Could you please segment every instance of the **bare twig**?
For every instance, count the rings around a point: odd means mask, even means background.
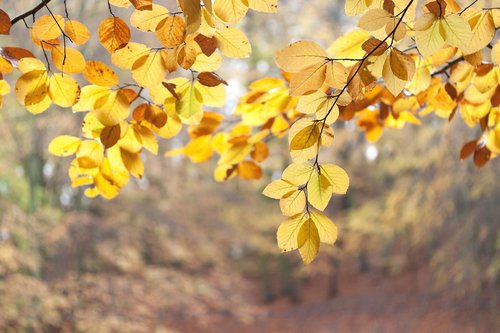
[[[34,15],[52,1],[53,0],[43,0],[42,2],[32,9],[18,16],[11,20],[11,25],[13,25],[22,20],[32,15],[34,16]]]

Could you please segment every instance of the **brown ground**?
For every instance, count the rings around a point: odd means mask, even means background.
[[[338,295],[332,298],[328,298],[329,280],[325,274],[318,274],[303,282],[300,302],[293,302],[283,296],[268,304],[264,304],[260,298],[261,293],[258,281],[251,281],[248,293],[249,300],[254,303],[252,314],[245,318],[235,318],[229,314],[207,314],[206,316],[181,320],[170,319],[167,324],[180,332],[279,332],[294,333],[313,332],[317,333],[336,332],[398,333],[403,332],[441,333],[468,332],[480,333],[500,332],[500,295],[471,299],[463,298],[457,300],[442,294],[433,294],[421,291],[429,281],[427,270],[421,269],[418,273],[410,272],[390,277],[374,271],[361,275],[349,273],[352,269],[345,267],[341,270]]]

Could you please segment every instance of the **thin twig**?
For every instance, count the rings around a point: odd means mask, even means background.
[[[11,20],[11,25],[13,25],[22,20],[32,15],[34,16],[37,12],[43,8],[49,3],[53,0],[43,0],[42,2],[32,9],[18,16]]]

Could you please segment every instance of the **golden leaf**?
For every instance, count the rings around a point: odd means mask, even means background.
[[[158,25],[155,33],[158,40],[161,44],[167,48],[172,48],[176,46],[181,44],[184,40],[186,31],[186,25],[184,19],[178,16],[168,16],[161,21]]]
[[[84,77],[91,83],[99,86],[103,86],[110,87],[114,85],[117,85],[119,81],[118,77],[114,71],[108,66],[102,62],[93,60],[94,61],[87,61],[85,68],[83,72]]]
[[[119,17],[113,16],[114,17],[109,17],[103,20],[100,25],[98,31],[99,39],[102,45],[108,52],[112,53],[126,46],[130,39],[130,30],[127,24]]]
[[[62,107],[70,107],[76,103],[80,95],[80,87],[74,79],[68,75],[64,75],[60,73],[55,73],[50,77],[49,82],[49,88],[48,92],[51,99],[54,103]]]
[[[33,37],[39,40],[49,40],[57,38],[63,33],[65,25],[63,16],[57,14],[53,15],[44,15],[39,17],[32,25],[31,30]]]

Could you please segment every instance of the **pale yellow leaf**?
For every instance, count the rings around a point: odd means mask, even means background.
[[[333,222],[324,214],[320,212],[310,212],[310,217],[311,219],[317,227],[320,239],[321,242],[332,245],[334,244],[337,238],[338,233],[337,228]]]
[[[296,162],[288,166],[283,172],[282,176],[283,180],[287,181],[297,186],[300,185],[306,184],[311,176],[312,170],[314,166],[309,163],[304,163]]]
[[[319,173],[315,167],[312,172],[311,176],[307,184],[307,198],[309,203],[314,207],[319,210],[323,211],[328,204],[331,198],[333,189],[328,179],[325,175]]]
[[[215,0],[213,7],[215,14],[222,20],[229,23],[235,23],[241,20],[245,15],[248,10],[249,5],[248,0]]]
[[[306,265],[312,262],[316,257],[319,251],[320,243],[320,237],[316,226],[313,221],[309,217],[302,225],[299,230],[297,240],[299,248],[299,251],[303,261]]]
[[[293,250],[298,249],[298,234],[301,227],[309,218],[309,215],[306,213],[302,213],[296,215],[289,218],[285,221],[280,224],[277,231],[277,239],[278,247],[284,252]]]
[[[216,42],[217,46],[222,53],[226,56],[234,58],[244,58],[248,57],[251,51],[251,46],[249,41],[245,34],[240,30],[234,27],[229,27],[223,30],[218,30],[214,35]]]
[[[55,138],[49,143],[48,150],[52,154],[58,156],[69,156],[75,154],[79,147],[82,142],[80,138],[68,135],[62,135]]]
[[[280,179],[272,182],[267,185],[263,191],[262,194],[268,197],[275,199],[280,199],[287,194],[297,189],[297,186],[290,182],[285,179]]]
[[[289,193],[284,196],[280,199],[280,208],[284,216],[292,216],[302,212],[304,210],[306,203],[306,197],[303,191],[297,190]]]
[[[345,194],[349,186],[349,178],[345,170],[338,166],[334,164],[322,164],[320,167],[322,176],[323,175],[326,177],[333,188],[333,193],[340,194]]]
[[[169,11],[163,6],[156,4],[152,4],[152,10],[135,10],[130,17],[130,21],[131,25],[138,29],[146,32],[150,32],[155,31],[159,23],[169,15]]]
[[[311,41],[298,41],[281,50],[276,53],[276,63],[284,71],[292,73],[297,73],[319,64],[325,63],[327,56],[326,52],[317,44]]]

